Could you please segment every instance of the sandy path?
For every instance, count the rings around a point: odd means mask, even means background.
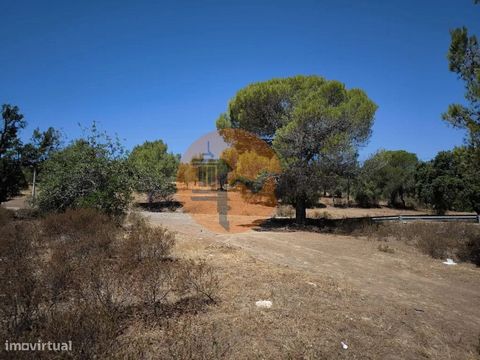
[[[277,232],[269,231],[261,232],[251,231],[235,234],[217,234],[207,230],[194,222],[189,215],[181,213],[147,213],[153,224],[166,226],[179,233],[181,237],[196,237],[200,240],[219,241],[242,248],[259,259],[268,262],[297,269],[316,274],[325,274],[339,281],[346,282],[369,298],[373,304],[395,303],[421,313],[435,321],[463,324],[468,327],[480,332],[480,269],[468,264],[461,264],[454,266],[445,266],[442,262],[420,254],[414,249],[402,243],[392,242],[388,244],[396,250],[393,254],[381,252],[377,249],[378,242],[345,236],[304,232]]]

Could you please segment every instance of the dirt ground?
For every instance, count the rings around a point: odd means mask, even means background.
[[[249,199],[245,197],[238,191],[229,191],[223,194],[227,195],[229,229],[226,229],[219,224],[218,204],[216,200],[218,193],[217,191],[208,191],[201,194],[196,194],[192,192],[192,186],[189,190],[181,186],[177,186],[178,190],[175,196],[175,200],[182,204],[180,211],[189,213],[193,219],[204,227],[217,233],[241,233],[249,230],[257,226],[263,221],[268,219],[276,215],[276,204],[270,204],[268,205],[263,202],[253,202]],[[325,206],[307,210],[307,216],[312,218],[325,217],[336,219],[354,217],[382,216],[395,215],[409,215],[428,214],[429,210],[410,210],[394,209],[383,206],[377,208],[365,209],[353,207],[343,208],[333,206],[333,202],[331,198],[321,198],[319,202]],[[136,202],[146,202],[145,196],[136,194]],[[212,200],[200,201],[195,201],[199,196],[210,197]],[[449,212],[449,214],[463,214],[458,212]],[[292,208],[292,217],[296,213]]]
[[[224,344],[234,338],[246,347],[233,347],[232,358],[333,358],[416,359],[420,358],[441,359],[480,359],[480,269],[468,264],[450,266],[421,254],[414,248],[401,243],[388,242],[394,253],[380,252],[376,241],[339,235],[299,232],[250,231],[236,234],[218,234],[199,225],[186,213],[144,213],[152,224],[165,226],[177,232],[178,243],[177,252],[194,257],[204,257],[217,267],[223,283],[220,304],[197,321],[219,327]],[[255,307],[256,300],[272,300],[272,309],[260,310]],[[341,348],[341,340],[350,347],[346,350]]]
[[[393,253],[379,251],[377,242],[366,238],[298,231],[255,231],[254,226],[261,217],[239,212],[235,218],[238,225],[251,224],[242,232],[225,233],[200,224],[197,217],[178,211],[174,212],[141,212],[153,225],[166,227],[177,233],[176,253],[180,256],[206,259],[215,269],[221,281],[218,304],[194,316],[192,326],[180,328],[179,331],[191,331],[190,337],[215,345],[202,358],[270,359],[480,359],[480,269],[470,264],[445,265],[440,261],[421,254],[415,248],[399,242],[388,241]],[[165,335],[156,328],[134,328],[125,340],[128,345],[149,343],[144,358],[157,359],[159,349],[155,350],[156,339]],[[398,211],[384,208],[371,210],[334,208],[328,205],[318,211],[326,211],[334,217],[393,214]],[[270,309],[258,309],[254,303],[259,300],[269,300],[274,303]],[[208,214],[207,221],[218,222],[214,214]],[[10,205],[22,206],[21,200],[15,199]],[[348,345],[348,349],[342,349],[341,341]]]

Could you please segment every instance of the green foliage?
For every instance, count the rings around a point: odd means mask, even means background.
[[[465,83],[467,106],[460,104],[451,104],[447,112],[443,114],[443,119],[456,127],[467,130],[469,136],[468,147],[458,148],[451,152],[440,152],[433,161],[419,168],[418,192],[420,197],[426,204],[430,205],[440,213],[450,209],[475,211],[480,214],[480,49],[476,35],[469,36],[467,28],[463,27],[451,30],[451,42],[447,57],[450,71],[455,72],[461,80]]]
[[[94,124],[89,137],[77,140],[63,150],[57,152],[45,162],[41,180],[41,190],[38,200],[40,210],[50,212],[62,212],[69,208],[94,207],[114,217],[125,213],[131,200],[132,184],[132,172],[128,166],[123,149],[119,143],[114,141],[106,135],[99,133]]]
[[[413,196],[415,192],[415,172],[418,162],[417,155],[402,150],[394,151],[381,150],[365,161],[362,168],[358,181],[356,199],[361,206],[367,207],[377,205],[379,200],[383,199],[388,201],[389,205],[396,206],[406,207],[405,197],[409,196]]]
[[[281,161],[283,170],[278,179],[277,192],[284,202],[297,206],[297,222],[305,222],[305,208],[307,204],[317,200],[321,186],[322,174],[325,175],[326,164],[336,164],[328,169],[338,169],[342,167],[342,162],[348,157],[343,154],[354,153],[357,146],[363,143],[369,138],[375,112],[377,107],[362,90],[356,89],[347,90],[341,82],[329,81],[317,76],[297,76],[283,79],[275,79],[260,83],[254,83],[239,91],[229,105],[228,113],[221,116],[217,122],[218,129],[228,126],[245,130],[256,135],[272,145]]]
[[[135,174],[135,186],[137,191],[146,192],[150,203],[154,198],[165,200],[175,192],[175,188],[174,181],[175,181],[179,164],[179,157],[171,153],[168,153],[167,145],[160,140],[151,142],[147,141],[143,144],[135,147],[130,154],[129,159]]]
[[[466,129],[469,134],[471,143],[476,146],[480,146],[480,48],[476,36],[469,36],[467,29],[464,27],[455,29],[451,33],[451,43],[448,54],[449,66],[450,71],[457,73],[458,77],[465,82],[466,93],[465,97],[469,104],[468,107],[461,104],[451,104],[447,112],[443,114],[443,119],[447,121],[456,127]]]
[[[0,129],[0,203],[6,200],[10,197],[16,195],[25,184],[25,182],[21,167],[21,158],[20,156],[22,143],[18,137],[18,132],[25,127],[26,123],[19,111],[18,107],[5,104],[2,107],[2,115],[3,125]]]
[[[36,199],[36,181],[38,173],[42,170],[43,163],[56,151],[57,151],[60,145],[60,133],[50,126],[46,131],[42,132],[38,129],[35,129],[30,143],[26,144],[22,149],[22,163],[24,167],[24,174],[30,178],[33,187],[32,196],[32,204],[34,204]]]
[[[419,165],[416,171],[416,187],[417,197],[425,204],[432,207],[439,213],[443,213],[448,210],[467,211],[475,211],[480,214],[480,166],[480,159],[478,151],[471,148],[461,147],[453,150],[440,152],[432,161],[425,163]]]
[[[34,130],[30,143],[26,144],[22,149],[22,162],[25,166],[38,169],[44,161],[48,159],[51,154],[57,150],[60,145],[60,133],[50,126],[45,132],[41,132],[38,128]]]

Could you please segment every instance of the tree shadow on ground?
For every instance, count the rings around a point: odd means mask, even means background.
[[[359,217],[357,218],[327,219],[324,218],[316,219],[307,218],[305,224],[297,224],[294,218],[271,218],[258,223],[256,227],[253,228],[254,231],[277,231],[290,232],[301,231],[325,233],[332,233],[348,235],[357,232],[363,231],[366,227],[370,227],[375,224],[370,217]]]
[[[183,207],[183,205],[181,202],[174,200],[170,200],[168,201],[157,201],[149,203],[150,202],[137,202],[135,205],[142,210],[152,212],[173,212]]]

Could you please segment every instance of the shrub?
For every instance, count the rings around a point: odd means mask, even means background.
[[[392,254],[395,253],[395,250],[388,245],[384,244],[380,244],[378,247],[378,249],[379,251]]]
[[[174,234],[165,228],[161,227],[152,227],[148,225],[141,219],[136,219],[132,225],[130,230],[125,239],[121,249],[122,256],[125,260],[139,262],[146,259],[165,258],[169,256],[173,247],[175,244],[175,238]]]
[[[290,205],[279,205],[277,208],[276,212],[276,216],[280,217],[284,217],[293,218],[295,215],[295,209]]]
[[[121,329],[121,325],[118,318],[112,317],[105,313],[102,309],[87,303],[76,302],[61,310],[57,309],[49,314],[44,323],[35,333],[31,335],[33,342],[39,339],[55,339],[54,342],[65,342],[72,341],[72,352],[67,355],[77,359],[93,359],[97,358],[102,359],[112,355],[112,348]]]
[[[101,134],[93,127],[91,136],[86,139],[79,139],[64,149],[56,153],[46,161],[41,178],[41,191],[38,196],[37,203],[40,210],[47,212],[62,212],[69,208],[94,207],[112,216],[119,216],[125,213],[131,200],[132,186],[131,170],[125,158],[123,148],[106,136]]]
[[[176,289],[175,285],[176,275],[175,267],[171,263],[157,259],[150,259],[140,264],[139,265],[136,270],[135,279],[135,283],[139,284],[138,295],[143,302],[152,312],[155,316],[160,314],[162,308],[167,302],[168,298]]]
[[[43,232],[47,237],[55,239],[60,237],[77,238],[84,236],[106,237],[104,236],[118,233],[118,228],[114,222],[109,217],[97,210],[89,208],[82,208],[80,209],[68,209],[63,213],[47,215],[41,222]]]
[[[232,358],[233,352],[235,345],[232,340],[233,336],[229,333],[230,329],[222,328],[222,324],[209,323],[201,322],[201,320],[190,315],[185,321],[168,321],[165,332],[165,343],[167,350],[165,357],[169,359],[221,359]]]
[[[480,230],[478,226],[472,226],[466,227],[461,235],[464,239],[464,240],[458,254],[459,258],[464,261],[470,261],[480,267]]]
[[[315,219],[330,219],[333,217],[326,211],[313,210],[311,214],[311,217]]]
[[[132,301],[131,297],[133,292],[132,283],[128,281],[122,268],[102,258],[92,258],[88,268],[84,270],[80,287],[78,297],[87,303],[92,304],[103,311],[112,318],[119,317],[124,310],[126,310],[128,304]]]
[[[26,223],[12,222],[2,227],[0,234],[0,292],[0,317],[5,328],[10,334],[15,336],[24,331],[30,329],[38,314],[39,306],[42,300],[42,295],[41,291],[37,286],[37,274],[36,269],[37,259],[33,245],[36,240],[36,235],[38,232],[34,224],[30,223]]]
[[[176,188],[174,183],[179,162],[179,158],[172,153],[168,153],[168,146],[161,140],[157,140],[152,142],[148,141],[134,148],[129,156],[129,160],[132,166],[135,181],[134,182],[136,190],[147,193],[149,204],[156,200],[161,200],[166,201],[171,200],[171,196],[175,193]]]
[[[33,220],[38,218],[40,214],[39,213],[38,209],[32,208],[21,208],[17,210],[16,210],[14,214],[15,214],[15,218],[21,220]]]
[[[210,266],[203,260],[196,262],[192,260],[185,263],[185,265],[181,271],[178,284],[180,290],[195,297],[204,297],[209,301],[216,303],[216,296],[220,286],[219,280],[211,266]]]
[[[378,201],[379,201],[378,197],[374,192],[363,189],[360,189],[355,195],[355,199],[358,206],[364,208],[378,207]]]
[[[369,235],[380,240],[387,240],[391,238],[411,244],[415,246],[424,253],[429,255],[434,258],[443,258],[450,257],[457,258],[463,261],[469,261],[480,266],[480,227],[474,224],[458,223],[435,223],[416,222],[407,224],[395,223],[382,224],[377,226],[369,227]]]
[[[14,212],[10,210],[4,208],[0,206],[0,226],[4,226],[8,223],[11,222],[14,218]]]
[[[63,342],[72,341],[73,350],[67,357],[87,359],[94,358],[116,357],[118,353],[111,350],[124,332],[132,323],[150,325],[150,319],[163,325],[169,317],[181,318],[197,312],[206,304],[217,301],[219,282],[214,270],[204,260],[199,262],[169,257],[175,241],[175,235],[162,228],[151,228],[141,217],[133,216],[129,227],[119,228],[108,216],[92,209],[78,209],[59,214],[52,214],[35,222],[22,220],[12,221],[3,226],[0,235],[0,275],[0,334],[9,339],[25,342],[36,342],[41,339]]]

